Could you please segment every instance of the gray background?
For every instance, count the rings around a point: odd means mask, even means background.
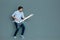
[[[19,33],[17,35],[17,39],[14,39],[13,36],[13,35],[15,31],[15,27],[13,22],[12,21],[11,16],[14,11],[18,9],[16,8],[21,5],[24,7],[24,12],[25,16],[26,16],[32,13],[34,14],[34,16],[24,22],[26,28],[24,36],[25,36],[25,39],[24,40],[60,40],[60,0],[0,0],[0,40],[18,40],[22,40],[20,37],[20,30]]]

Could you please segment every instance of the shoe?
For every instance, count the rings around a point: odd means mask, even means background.
[[[21,35],[21,38],[24,39],[24,37],[25,36]]]
[[[14,36],[14,40],[15,39],[18,37]]]

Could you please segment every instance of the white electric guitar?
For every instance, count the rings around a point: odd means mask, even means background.
[[[19,23],[23,22],[34,15],[35,14],[30,14],[30,15],[21,20],[17,21],[14,20],[13,22],[15,22]]]

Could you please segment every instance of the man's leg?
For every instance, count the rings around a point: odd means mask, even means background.
[[[16,26],[18,26],[16,22],[14,22],[16,29],[19,27]]]
[[[16,36],[19,30],[18,28],[17,28],[14,34],[14,36]]]
[[[21,35],[22,39],[24,39],[24,35],[23,37],[25,31],[25,27],[24,24],[19,25],[23,28],[22,29]]]
[[[25,28],[24,24],[21,24],[22,30],[21,35],[24,35],[25,29]]]
[[[16,28],[16,32],[15,30],[14,36],[16,36],[19,30],[18,26],[20,26],[15,22],[14,21]]]

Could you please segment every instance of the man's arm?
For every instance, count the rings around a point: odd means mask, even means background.
[[[21,19],[22,19],[26,18],[24,17],[24,13],[22,13]]]
[[[12,15],[12,17],[15,21],[16,18],[15,17],[16,13],[15,11]]]
[[[16,18],[13,16],[12,17],[15,21]]]

